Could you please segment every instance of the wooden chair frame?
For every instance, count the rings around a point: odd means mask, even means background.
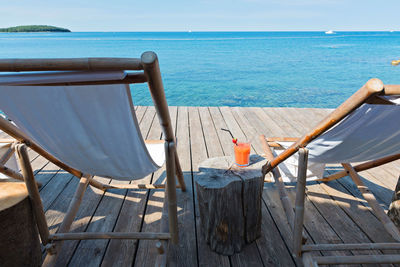
[[[379,166],[395,160],[400,159],[400,154],[393,155],[366,162],[353,167],[350,163],[341,163],[345,170],[337,172],[329,176],[318,180],[325,182],[340,178],[349,175],[377,217],[383,224],[385,228],[394,239],[399,242],[389,243],[369,243],[347,244],[314,244],[306,245],[303,230],[306,177],[306,173],[308,160],[308,151],[306,147],[310,142],[328,130],[339,122],[353,111],[364,103],[385,104],[392,104],[381,96],[396,95],[400,95],[400,85],[385,85],[378,79],[371,79],[362,87],[308,133],[300,138],[267,138],[263,135],[260,136],[267,162],[262,168],[262,172],[264,176],[270,171],[273,175],[287,219],[293,231],[293,253],[294,257],[302,259],[305,266],[318,266],[318,264],[329,264],[400,263],[400,255],[372,255],[340,256],[327,256],[311,257],[310,251],[345,250],[386,249],[400,249],[400,232],[384,211],[368,188],[362,181],[358,172]],[[292,206],[288,196],[280,173],[276,166],[297,152],[299,152],[299,164],[296,191],[295,210]],[[275,158],[270,147],[280,147],[277,141],[294,141],[293,145],[288,148]]]
[[[130,58],[87,58],[65,59],[0,59],[0,71],[7,72],[32,71],[87,71],[114,70],[137,71],[129,74],[122,80],[111,80],[91,82],[54,83],[42,84],[39,86],[52,85],[120,84],[143,83],[147,81],[164,136],[166,159],[166,185],[142,184],[116,184],[112,185],[100,183],[94,179],[92,175],[83,173],[60,161],[43,149],[18,128],[2,117],[0,119],[0,129],[15,139],[18,144],[10,145],[10,150],[16,149],[22,174],[15,170],[10,169],[4,166],[9,153],[5,157],[0,159],[0,172],[11,177],[25,181],[31,200],[41,240],[47,251],[47,255],[43,262],[43,266],[54,266],[62,245],[63,240],[100,239],[147,239],[160,240],[156,244],[159,254],[156,262],[157,266],[165,266],[168,246],[168,241],[177,244],[178,240],[176,187],[175,174],[182,191],[186,191],[185,182],[177,154],[175,136],[172,127],[160,71],[157,55],[153,52],[144,52],[140,59]],[[151,189],[166,188],[166,194],[163,207],[161,227],[161,232],[142,232],[120,233],[116,232],[104,233],[70,233],[69,230],[73,222],[88,184],[104,191],[111,188],[132,189]],[[50,235],[39,193],[27,152],[27,146],[51,162],[80,179],[80,181],[64,219],[61,224],[57,233]]]

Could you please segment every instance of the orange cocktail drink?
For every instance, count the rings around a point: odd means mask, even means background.
[[[234,146],[235,158],[236,164],[240,167],[245,167],[249,165],[250,146],[250,143],[238,143]]]

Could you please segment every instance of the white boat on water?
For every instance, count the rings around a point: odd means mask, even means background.
[[[335,32],[331,30],[327,31],[326,30],[325,34],[335,34]]]

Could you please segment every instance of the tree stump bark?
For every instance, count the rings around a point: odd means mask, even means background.
[[[0,179],[0,266],[40,266],[42,259],[41,248],[36,224],[34,219],[31,205],[25,183],[14,179]]]
[[[390,218],[399,229],[400,229],[400,176],[399,176],[396,187],[393,194],[392,201],[389,207],[388,214],[388,215]]]
[[[225,255],[231,255],[241,251],[243,246],[247,243],[251,243],[261,235],[261,202],[263,186],[263,181],[261,173],[261,167],[266,161],[264,158],[257,155],[251,155],[250,160],[250,165],[244,169],[236,166],[232,157],[226,157],[212,158],[202,162],[199,166],[199,174],[196,181],[197,198],[199,206],[201,231],[213,251]]]

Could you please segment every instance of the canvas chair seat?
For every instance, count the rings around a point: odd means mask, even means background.
[[[165,146],[164,142],[160,143],[150,144],[147,143],[145,144],[148,152],[155,164],[156,163],[158,166],[162,166],[165,162]]]
[[[378,159],[383,157],[400,153],[400,105],[397,103],[400,97],[390,98],[394,105],[364,104],[347,116],[335,126],[321,135],[306,146],[309,151],[307,178],[309,181],[323,178],[325,166],[325,164],[339,164],[345,162],[361,162]],[[293,182],[297,180],[298,160],[298,153],[296,153],[278,165],[282,175],[284,182]],[[287,149],[294,142],[278,142],[283,148]],[[275,155],[282,153],[282,150],[276,150]]]
[[[0,98],[0,108],[19,128],[44,149],[61,161],[78,170],[87,174],[118,179],[132,180],[141,178],[153,172],[162,166],[165,160],[164,144],[145,144],[140,131],[131,98],[129,85],[125,84],[82,85],[66,86],[36,86],[37,83],[50,83],[113,80],[123,79],[127,74],[122,71],[98,71],[96,72],[67,72],[2,75],[0,85],[0,94],[7,97]]]
[[[400,151],[400,105],[380,105],[364,104],[350,114],[334,127],[317,138],[307,145],[309,152],[309,160],[314,162],[327,163],[359,162],[378,159],[389,155],[398,154]]]

